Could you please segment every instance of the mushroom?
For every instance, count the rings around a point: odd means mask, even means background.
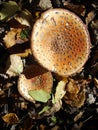
[[[87,29],[86,26],[78,16],[71,12],[67,10],[63,9],[50,9],[42,14],[41,18],[37,20],[34,26],[31,37],[31,49],[34,56],[37,60],[39,64],[47,69],[52,72],[61,76],[65,76],[63,77],[69,76],[73,74],[76,74],[84,65],[88,58],[90,51],[90,37]]]
[[[50,94],[52,89],[53,83],[53,78],[51,72],[50,72],[38,65],[31,65],[27,68],[26,68],[22,74],[20,74],[18,82],[18,90],[21,95],[27,100],[31,102],[35,103],[35,99],[34,99],[30,96],[28,92],[31,90],[38,90],[42,89]]]

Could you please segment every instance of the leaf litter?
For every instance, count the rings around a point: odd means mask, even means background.
[[[98,130],[97,124],[98,120],[98,109],[97,111],[98,103],[98,35],[97,37],[98,32],[97,25],[98,21],[97,10],[98,3],[96,0],[89,2],[90,1],[85,2],[81,0],[77,0],[74,2],[70,0],[66,1],[62,0],[63,1],[54,1],[56,2],[50,0],[46,1],[40,0],[39,2],[31,0],[32,1],[17,1],[19,2],[11,1],[0,1],[0,37],[1,35],[0,44],[0,55],[1,53],[0,62],[0,95],[1,101],[0,105],[1,115],[0,121],[2,122],[0,125],[0,129],[10,129],[14,128],[16,130],[30,129],[29,130],[35,129],[39,129],[43,130],[48,129],[72,129],[70,130],[77,129],[88,129],[92,128]],[[33,58],[32,53],[30,47],[30,40],[31,32],[33,25],[43,12],[49,9],[49,8],[53,8],[58,7],[58,2],[60,8],[64,8],[70,10],[75,13],[79,15],[83,20],[88,28],[90,35],[92,47],[90,56],[87,62],[82,71],[78,74],[74,76],[68,77],[66,79],[62,78],[57,78],[53,73],[53,87],[51,92],[47,97],[47,93],[42,90],[37,91],[37,95],[35,89],[33,92],[33,98],[35,97],[36,102],[32,103],[24,99],[19,93],[17,87],[18,80],[20,75],[22,74],[26,67],[32,64],[36,64],[36,60]],[[9,10],[10,6],[12,10]]]

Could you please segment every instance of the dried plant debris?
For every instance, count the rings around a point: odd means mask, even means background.
[[[45,10],[53,7],[52,6],[51,0],[40,0],[39,4],[38,5],[41,9]]]
[[[85,5],[81,4],[74,4],[67,1],[66,0],[63,4],[66,8],[74,12],[79,15],[84,16],[85,16],[86,10]]]
[[[98,88],[98,79],[96,78],[94,78],[94,83],[97,88]]]
[[[88,26],[89,23],[93,20],[95,16],[95,12],[94,11],[90,11],[92,12],[89,12],[86,18],[86,25]]]
[[[59,102],[64,96],[66,92],[65,87],[67,83],[67,79],[66,81],[62,81],[58,82],[58,85],[57,85],[54,99],[54,103]]]
[[[7,2],[3,2],[3,4],[2,8],[0,12],[0,20],[5,20],[6,19],[7,20],[11,18],[11,17],[15,15],[16,12],[20,10],[20,9],[16,2],[14,1],[9,1]]]
[[[84,112],[82,111],[80,111],[74,118],[74,122],[76,122],[83,116]]]
[[[16,20],[23,25],[27,26],[32,27],[33,21],[33,17],[31,13],[27,10],[26,9],[22,11],[17,14],[14,18]]]
[[[17,44],[18,42],[18,44],[23,43],[27,41],[28,41],[28,36],[27,38],[28,32],[27,30],[26,32],[26,29],[16,28],[11,28],[11,30],[7,32],[7,33],[3,39],[4,41],[4,45],[5,43],[6,48],[9,48]],[[24,31],[25,30],[25,33]]]
[[[19,122],[19,120],[18,116],[14,113],[9,113],[5,115],[1,118],[5,121],[3,122],[5,122],[9,124],[15,124]]]
[[[21,57],[16,55],[10,55],[10,56],[8,60],[6,68],[7,68],[6,73],[11,77],[12,76],[16,76],[23,72],[23,63]]]
[[[83,106],[86,99],[86,95],[84,94],[86,94],[85,90],[86,84],[87,84],[85,80],[81,81],[76,81],[72,79],[69,79],[69,81],[67,85],[66,86],[66,93],[64,97],[65,102],[70,105],[74,107],[75,107],[79,108]]]
[[[1,0],[0,3],[0,130],[39,130],[85,130],[83,129],[90,130],[98,130],[98,66],[98,7],[98,1],[96,0],[87,1],[79,0],[71,1],[73,0],[27,0],[29,1],[23,0],[14,1],[8,0]],[[42,28],[38,28],[38,31],[35,36],[35,40],[40,33],[41,38],[36,42],[37,44],[36,49],[44,37],[43,46],[39,46],[39,51],[44,49],[45,50],[40,52],[40,55],[46,56],[46,47],[50,45],[51,37],[54,32],[58,34],[60,31],[63,35],[63,29],[68,30],[68,40],[70,42],[69,46],[72,45],[70,50],[67,54],[75,47],[72,41],[78,41],[81,42],[81,37],[79,40],[80,33],[74,36],[73,35],[74,31],[79,33],[79,31],[73,29],[76,27],[75,25],[70,32],[71,27],[67,25],[72,23],[67,17],[63,14],[57,19],[61,21],[55,23],[56,19],[54,18],[51,17],[51,21],[47,19],[50,18],[48,9],[53,10],[54,8],[59,9],[67,10],[76,14],[77,14],[81,21],[89,32],[90,42],[90,54],[88,54],[88,59],[86,62],[85,66],[83,66],[77,74],[69,76],[61,76],[42,67],[35,59],[33,50],[31,50],[31,32],[33,29],[36,22],[41,17],[41,18],[45,17],[44,21],[42,21]],[[71,69],[70,59],[74,58],[75,53],[73,50],[72,56],[68,55],[67,59],[69,58],[67,63]],[[47,39],[44,35],[43,29],[45,28],[46,33],[52,29],[52,33],[47,34]],[[50,66],[49,62],[52,57],[48,60],[48,56],[44,59]],[[53,29],[51,25],[47,30],[48,23],[52,23],[54,27]],[[57,23],[63,27],[59,29],[56,29]],[[60,62],[60,67],[62,68],[61,61],[62,63],[62,55],[59,60]],[[59,35],[56,42],[53,41],[52,43],[59,43]],[[59,17],[59,13],[60,12],[56,11],[55,15]],[[77,46],[79,54],[82,49]],[[43,17],[43,13],[47,10],[48,12]],[[51,52],[48,49],[47,51],[50,57]],[[53,58],[52,63],[57,59]],[[75,59],[73,64],[77,64]],[[73,24],[78,23],[73,21],[72,21]],[[69,23],[65,24],[67,20]],[[72,40],[69,37],[74,38]],[[81,55],[79,59],[81,61]],[[79,25],[77,28],[80,29]],[[62,22],[64,18],[64,23]],[[62,39],[65,35],[62,37],[60,37]],[[66,70],[69,68],[67,66]],[[72,31],[71,35],[69,34]],[[52,14],[53,17],[55,16]],[[30,89],[28,88],[33,87]],[[47,44],[47,46],[44,45]]]
[[[92,33],[91,37],[92,39],[92,44],[97,45],[98,45],[98,19],[96,18],[91,22],[90,27],[90,29]]]
[[[47,111],[46,110],[45,115],[50,115],[60,110],[62,106],[62,100],[66,92],[65,88],[67,83],[67,79],[66,81],[61,80],[63,81],[59,81],[56,87],[56,90],[54,95],[52,95],[52,107],[49,107]]]

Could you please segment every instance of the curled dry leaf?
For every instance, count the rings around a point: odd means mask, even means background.
[[[62,106],[62,102],[63,101],[59,100],[54,104],[52,104],[54,105],[43,114],[47,116],[50,115],[51,115],[56,112],[60,110]]]
[[[66,81],[60,81],[57,86],[56,88],[55,97],[54,98],[55,102],[57,102],[62,99],[66,92],[65,87],[67,83],[67,79]]]
[[[9,48],[13,46],[17,43],[23,43],[29,40],[26,38],[22,39],[20,35],[23,29],[19,28],[11,28],[11,30],[7,32],[7,33],[3,39],[4,41],[4,45],[5,43],[6,48]]]
[[[86,25],[87,25],[93,20],[95,16],[95,12],[94,11],[90,11],[92,12],[89,12],[86,18]]]
[[[98,79],[96,78],[94,78],[94,83],[97,88],[98,88]]]
[[[14,113],[9,113],[5,115],[1,118],[5,121],[3,122],[5,122],[9,124],[15,124],[19,122],[19,120],[18,116]]]
[[[87,83],[85,80],[78,81],[72,80],[74,79],[69,79],[69,81],[67,85],[66,86],[66,93],[64,97],[65,101],[65,102],[73,107],[75,107],[79,108],[83,106],[86,98],[85,92],[86,94],[85,90],[85,87]]]
[[[8,58],[7,67],[6,65],[7,70],[6,73],[11,77],[12,76],[16,76],[20,74],[21,72],[22,74],[23,68],[23,63],[21,57],[16,55],[10,55],[9,60]]]
[[[45,10],[53,7],[52,6],[51,0],[40,0],[40,1],[38,6],[43,9]]]

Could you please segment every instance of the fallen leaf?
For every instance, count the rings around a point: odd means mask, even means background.
[[[31,27],[32,27],[33,21],[33,17],[31,13],[26,9],[24,10],[19,12],[14,18],[16,20],[21,24],[24,25]]]
[[[10,55],[9,59],[8,60],[6,68],[8,68],[6,72],[10,77],[12,76],[16,76],[20,74],[21,72],[22,74],[23,68],[23,63],[20,56],[14,55]]]
[[[62,106],[62,101],[60,100],[54,104],[52,105],[54,106],[50,107],[51,108],[47,110],[44,114],[46,116],[52,115],[56,112],[60,110]]]
[[[76,81],[73,79],[69,79],[69,81],[66,86],[66,89],[65,87],[66,93],[64,97],[65,101],[65,102],[73,107],[75,107],[79,108],[83,106],[86,98],[86,97],[85,93],[86,95],[85,88],[85,87],[88,82],[84,80],[80,80]]]
[[[15,45],[17,44],[15,43],[23,43],[29,40],[28,39],[27,37],[23,39],[22,37],[21,39],[21,34],[23,30],[22,28],[11,28],[11,30],[7,32],[7,33],[3,39],[4,41],[4,45],[5,43],[6,48],[9,48]]]
[[[19,120],[18,116],[14,113],[9,113],[7,114],[2,117],[3,121],[9,124],[15,124],[19,122]]]
[[[45,106],[39,113],[39,115],[45,112],[50,109],[50,106]]]
[[[49,93],[41,89],[39,90],[31,90],[28,92],[31,97],[32,97],[37,101],[41,102],[46,103],[51,97]]]
[[[88,26],[89,23],[93,20],[95,16],[95,12],[93,11],[92,11],[88,13],[86,19],[86,25]]]
[[[96,78],[94,78],[94,83],[97,88],[98,88],[98,79]]]
[[[67,83],[67,81],[62,81],[58,82],[58,85],[57,85],[55,94],[54,101],[57,102],[62,99],[66,92],[65,89],[65,87]]]
[[[85,16],[86,10],[85,6],[81,4],[74,4],[67,1],[66,0],[63,4],[65,7],[74,12],[78,14],[78,15]]]
[[[40,0],[40,1],[38,5],[39,7],[45,10],[51,8],[52,8],[52,4],[50,0]]]
[[[10,1],[6,2],[3,2],[3,7],[0,12],[0,20],[5,20],[6,19],[7,20],[11,17],[18,11],[20,10],[20,9],[16,2],[14,1]]]
[[[3,39],[4,41],[4,45],[5,43],[6,48],[9,48],[15,45],[16,43],[15,38],[16,40],[16,34],[21,32],[23,30],[21,29],[17,29],[11,28],[11,30],[7,32],[7,33]]]

